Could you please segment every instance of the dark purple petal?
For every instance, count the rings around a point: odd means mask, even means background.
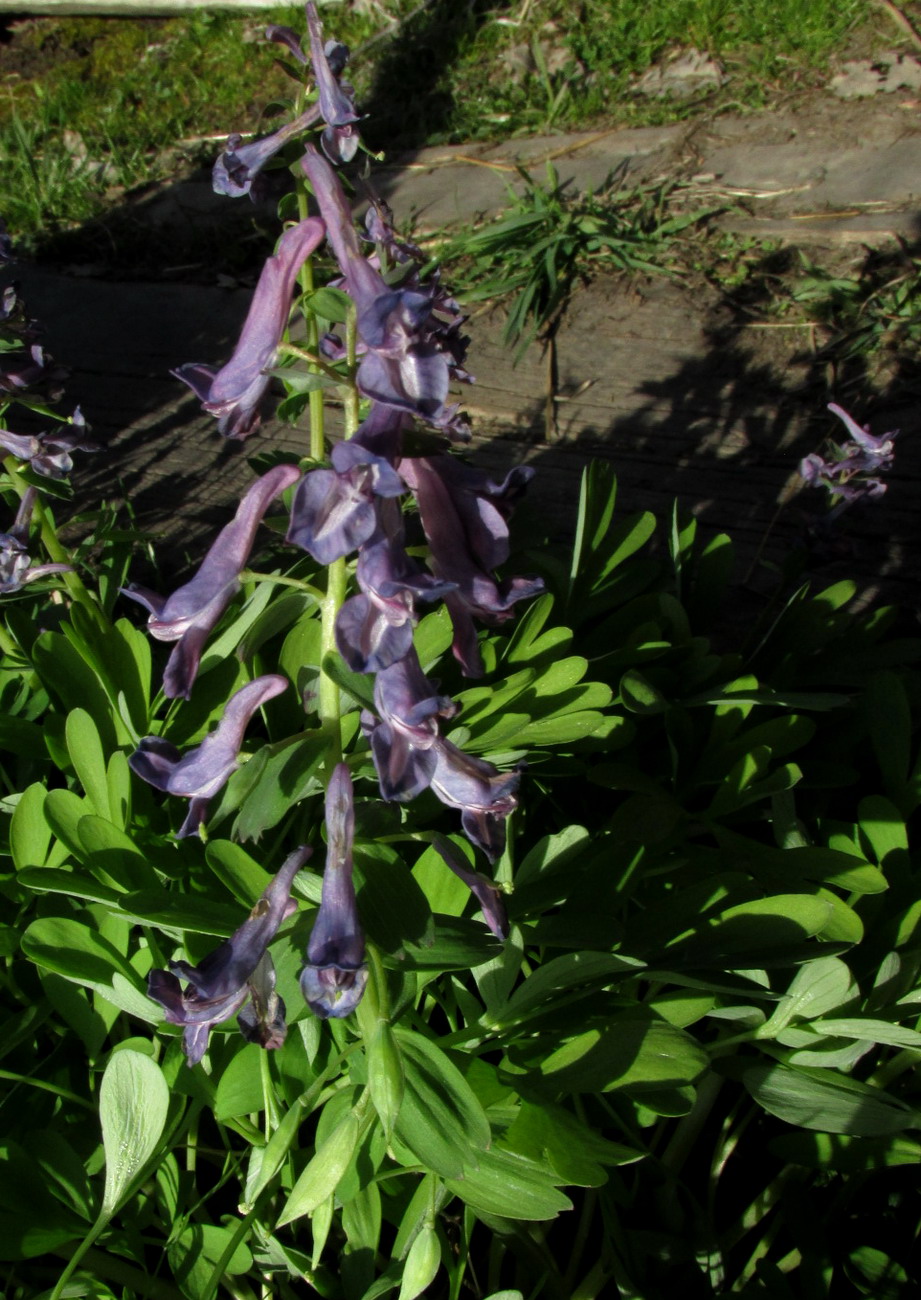
[[[462,827],[471,842],[480,847],[492,862],[501,856],[505,843],[505,819],[517,805],[517,791],[520,780],[520,772],[500,773],[492,764],[466,753],[449,741],[439,738],[434,748],[436,763],[430,787],[442,803],[462,810]]]
[[[463,466],[455,468],[449,456],[406,458],[400,464],[400,473],[415,495],[436,574],[457,588],[445,598],[455,627],[454,652],[467,675],[476,676],[482,672],[471,617],[493,624],[506,620],[515,602],[541,593],[545,586],[540,578],[513,578],[498,582],[487,570],[508,556],[507,515],[531,476],[527,468],[512,471],[501,484]]]
[[[185,1025],[184,1048],[189,1064],[194,1064],[203,1057],[211,1027],[226,1020],[238,1010],[250,995],[249,982],[283,921],[296,910],[296,903],[289,897],[293,878],[310,855],[310,850],[302,846],[288,857],[243,924],[230,939],[223,942],[196,967],[182,961],[170,962],[170,971],[152,970],[148,979],[148,995],[163,1007],[169,1023]],[[183,993],[177,975],[189,985]]]
[[[496,937],[503,940],[508,937],[509,925],[502,891],[488,878],[470,868],[463,856],[452,843],[436,833],[433,840],[433,846],[448,866],[467,886],[479,902],[485,921]]]
[[[443,407],[448,394],[449,372],[447,361],[443,354],[434,344],[421,342],[412,344],[408,342],[402,355],[389,355],[370,350],[364,355],[359,365],[356,381],[361,392],[371,400],[420,417],[429,421],[436,420]]]
[[[0,534],[0,594],[9,594],[19,590],[26,581],[31,559],[21,541],[11,534]]]
[[[407,616],[402,623],[395,623],[386,615],[365,595],[356,595],[345,602],[337,615],[335,633],[337,648],[347,666],[355,672],[374,673],[381,671],[408,654],[413,644],[413,623]]]
[[[353,881],[352,847],[354,832],[352,784],[347,765],[339,763],[334,770],[326,793],[326,824],[328,845],[321,900],[307,949],[307,963],[300,975],[301,988],[312,1011],[321,1018],[341,1018],[351,1013],[360,1000],[367,982],[364,938],[359,919]]]
[[[414,745],[424,748],[433,743],[438,736],[437,717],[451,718],[457,709],[450,697],[438,695],[433,685],[423,673],[414,648],[406,657],[377,674],[374,692],[375,706],[381,719],[406,735]]]
[[[301,39],[294,30],[286,26],[271,24],[265,29],[265,36],[267,40],[285,45],[298,62],[305,66],[309,61],[303,50]]]
[[[220,790],[238,766],[238,754],[242,746],[244,733],[254,713],[267,701],[287,689],[287,679],[280,675],[265,675],[244,686],[232,696],[216,729],[198,746],[182,757],[176,747],[160,737],[147,737],[141,741],[138,750],[128,759],[131,770],[155,787],[175,795],[192,798],[192,805],[179,833],[178,838],[197,833],[199,825],[206,819],[210,799]]]
[[[237,1017],[238,1025],[245,1040],[256,1043],[266,1050],[278,1050],[284,1043],[287,1031],[285,1019],[286,1010],[284,1001],[276,992],[276,973],[271,957],[265,953],[248,982],[250,1001],[242,1008]]]
[[[124,593],[146,605],[151,611],[147,629],[160,641],[179,641],[168,663],[164,681],[164,693],[170,698],[189,697],[205,642],[240,586],[240,573],[248,561],[258,527],[272,500],[300,479],[300,471],[294,465],[278,465],[258,479],[244,495],[233,521],[223,529],[205,557],[195,577],[160,604],[157,597],[143,589],[124,588]]]
[[[205,410],[218,417],[218,428],[223,435],[235,439],[245,438],[259,423],[259,404],[270,382],[269,372],[275,364],[277,351],[289,319],[293,289],[300,268],[324,238],[324,225],[318,218],[307,218],[285,231],[274,254],[264,265],[236,348],[229,362],[212,376],[207,368],[193,362],[171,373],[190,386],[201,400]]]
[[[436,758],[431,744],[416,745],[408,735],[379,720],[370,712],[362,712],[361,724],[364,734],[368,737],[382,796],[385,800],[405,802],[413,799],[429,786],[435,767]]]
[[[212,173],[212,187],[215,193],[231,197],[240,197],[248,194],[252,197],[259,197],[254,183],[265,164],[291,140],[301,134],[320,120],[320,108],[314,105],[296,119],[268,135],[245,145],[241,145],[242,137],[238,134],[232,134],[228,137],[225,150],[215,162]]]
[[[332,454],[334,470],[314,470],[305,477],[294,498],[287,540],[309,551],[320,564],[328,564],[356,549],[373,536],[377,528],[377,498],[394,496],[405,491],[403,482],[387,461],[375,455],[354,440],[336,445]]]
[[[346,290],[354,301],[359,315],[372,308],[376,298],[391,292],[378,271],[374,269],[362,254],[357,233],[353,226],[350,206],[337,176],[330,165],[312,146],[308,146],[302,161],[302,166],[312,186],[326,228],[327,238],[346,282]]]
[[[357,133],[351,125],[358,120],[350,87],[343,86],[339,80],[348,60],[348,47],[334,41],[323,44],[321,26],[315,5],[308,2],[306,9],[310,47],[310,56],[317,82],[320,115],[328,125],[322,136],[323,148],[332,161],[345,164],[355,156],[359,141]]]

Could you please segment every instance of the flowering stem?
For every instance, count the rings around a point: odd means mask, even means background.
[[[325,453],[325,416],[322,389],[312,389],[309,394],[310,428],[310,455],[314,461],[323,460]],[[316,316],[308,309],[305,314],[307,341],[307,351],[316,356],[319,350],[319,332]],[[304,263],[299,274],[299,280],[303,294],[308,295],[314,292],[313,259],[309,257]],[[309,214],[306,183],[297,175],[296,188],[299,218],[304,221]],[[310,366],[316,374],[322,368],[314,361]]]
[[[346,341],[347,359],[350,381],[345,391],[344,406],[345,438],[351,438],[358,429],[360,421],[360,397],[355,379],[357,348],[357,309],[354,303],[350,303],[346,320]]]
[[[320,672],[318,696],[318,711],[321,729],[326,735],[328,747],[327,756],[327,770],[330,775],[336,764],[342,761],[342,749],[340,707],[340,692],[337,684],[324,670]],[[344,558],[332,562],[328,567],[327,593],[321,603],[321,665],[328,654],[338,656],[335,638],[335,623],[338,612],[345,598],[346,584],[346,567]]]

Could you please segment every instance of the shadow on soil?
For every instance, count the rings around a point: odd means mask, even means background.
[[[537,393],[520,413],[513,433],[497,428],[475,457],[495,472],[525,458],[539,471],[531,490],[531,515],[558,538],[572,533],[582,466],[599,456],[617,467],[623,510],[651,509],[665,522],[674,497],[712,531],[729,528],[738,552],[737,577],[759,590],[775,587],[781,572],[828,582],[844,576],[914,605],[918,575],[912,556],[921,461],[918,451],[920,365],[908,334],[912,318],[881,325],[875,364],[850,343],[867,319],[824,304],[826,347],[808,346],[809,330],[757,330],[788,268],[773,255],[748,278],[744,293],[700,296],[694,305],[704,313],[703,348],[662,370],[638,354],[629,409],[606,422],[559,403],[558,437],[546,437],[546,395]],[[72,370],[67,404],[80,402],[101,441],[113,443],[113,455],[83,459],[77,480],[80,506],[94,506],[102,496],[130,498],[141,526],[166,534],[166,564],[177,570],[198,554],[228,517],[250,477],[249,457],[274,446],[302,450],[302,435],[269,419],[264,434],[243,444],[225,443],[169,370],[189,360],[220,365],[229,355],[249,305],[249,288],[99,281],[17,266],[29,312],[46,324],[49,350]],[[902,429],[886,498],[847,511],[834,531],[821,527],[826,502],[817,491],[802,492],[777,509],[791,489],[800,457],[843,431],[824,406],[834,398],[875,431]],[[871,295],[921,258],[921,241],[887,253],[869,252],[850,276]],[[627,364],[598,352],[588,363],[599,369]],[[562,392],[570,380],[564,364],[559,379]],[[570,320],[580,310],[576,294]],[[476,338],[470,356],[476,371]]]

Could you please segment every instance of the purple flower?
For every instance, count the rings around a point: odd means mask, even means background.
[[[307,474],[298,489],[293,503],[287,540],[307,550],[320,564],[327,564],[350,553],[374,535],[377,528],[377,499],[398,496],[405,492],[404,484],[388,460],[369,450],[363,443],[360,429],[353,439],[336,444],[331,453],[332,470],[318,469]]]
[[[278,348],[289,320],[292,293],[299,269],[320,243],[324,234],[323,223],[316,218],[309,218],[285,230],[275,254],[267,260],[261,274],[236,348],[229,362],[220,370],[196,363],[187,364],[171,372],[192,389],[202,402],[204,410],[218,417],[218,431],[229,439],[244,439],[259,423],[259,405],[270,381],[269,372],[275,363]]]
[[[431,788],[441,802],[462,811],[462,828],[472,843],[481,848],[491,862],[497,861],[504,849],[506,836],[505,820],[517,805],[517,793],[520,777],[518,769],[504,774],[486,761],[467,754],[448,740],[440,739],[434,747],[435,767],[431,779]]]
[[[212,173],[212,187],[215,193],[231,197],[241,197],[247,194],[253,199],[260,197],[258,181],[259,174],[266,163],[282,149],[287,142],[301,134],[320,120],[320,107],[314,104],[296,119],[270,134],[243,145],[241,135],[235,133],[228,136],[225,150],[215,162]]]
[[[408,655],[412,647],[416,599],[433,600],[446,595],[453,587],[420,570],[405,552],[402,513],[397,501],[391,499],[378,502],[378,530],[360,547],[356,575],[362,593],[347,600],[340,609],[336,622],[336,642],[341,656],[354,672],[376,673]]]
[[[238,754],[242,746],[244,733],[255,712],[267,701],[287,689],[288,680],[280,675],[266,675],[255,679],[236,692],[229,701],[217,727],[201,744],[183,756],[175,746],[163,738],[152,736],[144,738],[129,759],[131,770],[158,790],[191,799],[187,816],[177,835],[177,839],[194,834],[206,819],[210,801],[238,767]]]
[[[513,604],[544,591],[542,579],[516,577],[497,582],[490,571],[509,558],[507,519],[534,473],[529,467],[516,467],[499,483],[447,455],[404,459],[400,464],[400,474],[414,493],[431,553],[434,572],[455,589],[445,597],[455,631],[453,652],[468,677],[483,674],[473,617],[492,625],[510,618]]]
[[[212,1026],[231,1018],[255,992],[257,998],[256,1015],[245,1018],[242,1027],[247,1037],[253,1032],[266,1048],[279,1046],[284,1037],[284,1007],[279,998],[272,1004],[274,978],[267,975],[264,965],[257,976],[257,971],[282,922],[296,910],[296,904],[289,896],[294,877],[310,855],[310,848],[299,847],[286,860],[241,927],[195,967],[184,961],[170,961],[170,970],[151,970],[148,981],[148,995],[163,1007],[168,1023],[184,1026],[183,1048],[190,1066],[198,1063],[204,1055]],[[260,1037],[259,1025],[271,1030]],[[188,983],[183,993],[178,976]],[[265,1015],[272,1017],[266,1026]]]
[[[88,427],[78,406],[70,420],[71,429],[52,430],[38,435],[18,435],[0,427],[0,446],[18,458],[29,463],[36,472],[52,479],[63,479],[74,468],[70,453],[75,450],[98,451],[100,446],[88,438]]]
[[[503,940],[508,937],[509,927],[502,891],[487,877],[471,869],[463,856],[452,843],[437,833],[433,839],[433,846],[448,866],[467,886],[479,902],[486,923],[496,937]]]
[[[28,488],[21,499],[16,516],[9,532],[0,534],[0,594],[10,594],[19,590],[25,585],[49,574],[72,571],[72,566],[56,562],[33,566],[28,551],[28,531],[36,495],[35,488]]]
[[[300,985],[309,1007],[320,1018],[343,1018],[352,1012],[361,1000],[368,978],[363,934],[358,916],[353,880],[352,850],[354,831],[352,783],[347,766],[341,762],[334,770],[326,793],[326,824],[328,845],[320,905],[307,949],[308,963],[301,972]]]
[[[456,367],[456,339],[452,335],[450,347],[446,341],[446,328],[434,313],[436,306],[444,306],[434,287],[413,285],[398,287],[388,285],[377,268],[363,255],[344,192],[335,172],[316,150],[309,146],[301,163],[312,185],[327,231],[327,237],[345,279],[345,287],[356,306],[358,332],[362,343],[362,357],[355,380],[361,392],[377,403],[425,420],[450,435],[465,438],[470,435],[454,406],[446,405],[449,381]]]
[[[238,1013],[237,1020],[240,1031],[245,1040],[258,1045],[267,1050],[276,1050],[282,1046],[286,1038],[285,1005],[283,999],[275,992],[276,974],[271,958],[265,953],[248,982],[250,1000]]]
[[[404,658],[379,672],[375,679],[374,698],[378,719],[368,713],[362,715],[362,725],[369,739],[383,799],[408,802],[431,784],[436,765],[435,745],[439,742],[438,717],[452,717],[457,708],[449,697],[439,695],[423,673],[414,648]]]
[[[862,427],[841,407],[833,403],[828,405],[828,409],[842,420],[851,438],[842,445],[831,443],[831,456],[826,459],[816,454],[810,454],[800,462],[799,473],[808,485],[825,488],[833,498],[839,498],[841,507],[865,497],[872,499],[884,495],[887,485],[874,475],[891,469],[894,458],[894,440],[898,433],[898,429],[874,438],[868,427]]]
[[[55,367],[41,345],[33,342],[28,348],[27,355],[14,354],[8,364],[0,365],[0,389],[15,396],[40,384],[55,384],[66,376],[66,371],[59,367]],[[57,394],[53,386],[51,392],[52,398]]]
[[[355,110],[352,87],[341,83],[340,78],[349,57],[348,47],[333,40],[323,45],[321,26],[315,4],[307,3],[306,10],[311,58],[317,82],[320,114],[327,125],[321,137],[323,148],[329,158],[335,163],[348,163],[354,156],[358,147],[358,134],[352,124],[359,120]]]
[[[300,471],[294,465],[278,465],[259,479],[246,492],[232,522],[225,526],[208,552],[194,578],[166,599],[137,585],[122,589],[124,593],[150,609],[148,629],[158,640],[178,642],[169,659],[164,676],[163,690],[167,698],[189,697],[207,638],[240,587],[240,573],[248,561],[258,526],[272,500],[300,478]]]
[[[15,260],[15,255],[13,250],[12,241],[7,231],[6,225],[0,217],[0,263],[7,262],[11,262]]]
[[[374,700],[378,718],[368,712],[362,713],[362,728],[369,740],[383,799],[407,802],[429,787],[442,803],[461,810],[463,831],[493,862],[500,856],[505,844],[505,819],[516,806],[520,772],[500,773],[492,764],[465,753],[439,734],[438,717],[451,718],[457,710],[451,698],[439,695],[422,671],[414,648],[403,659],[376,674]]]

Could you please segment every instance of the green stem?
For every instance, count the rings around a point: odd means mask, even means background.
[[[322,461],[325,455],[325,413],[322,389],[314,389],[309,394],[310,430],[310,455],[313,460]],[[319,353],[319,331],[316,317],[309,309],[305,314],[307,350],[315,356]],[[304,263],[299,274],[299,282],[304,295],[312,294],[315,288],[312,259],[308,258]],[[296,176],[296,189],[299,219],[304,220],[309,214],[307,185],[301,177]],[[319,368],[316,363],[312,363],[312,370],[319,374]]]
[[[89,1249],[85,1251],[83,1257],[94,1278],[110,1280],[136,1292],[138,1296],[148,1297],[152,1300],[184,1300],[183,1293],[169,1284],[145,1273],[116,1256],[100,1250]],[[52,1253],[66,1259],[65,1250],[56,1247]]]
[[[322,668],[327,655],[338,656],[335,638],[335,627],[336,617],[345,597],[347,577],[345,559],[339,559],[328,565],[328,579],[327,592],[321,604],[321,670],[318,694],[318,711],[321,731],[327,736],[327,776],[331,775],[333,769],[342,759],[342,747],[340,705],[340,691],[338,685]]]
[[[305,580],[295,578],[278,574],[265,574],[245,569],[240,572],[240,578],[242,582],[269,582],[297,589],[312,597],[319,604],[325,599],[325,595],[321,590]]]
[[[350,303],[346,320],[346,347],[350,381],[345,390],[343,402],[344,412],[345,438],[351,438],[358,429],[360,421],[360,397],[355,379],[357,368],[357,310],[354,303]]]
[[[14,1082],[28,1085],[51,1093],[65,1100],[71,1101],[95,1113],[97,1107],[74,1092],[45,1081],[0,1069],[0,1078]]]
[[[281,354],[295,357],[308,362],[314,372],[322,373],[336,382],[341,382],[342,376],[320,358],[315,351],[311,351],[289,342],[282,342],[278,349]]]
[[[49,1300],[60,1300],[64,1287],[80,1262],[108,1224],[111,1218],[111,1211],[103,1210],[87,1234],[79,1244],[70,1258],[51,1293]]]

